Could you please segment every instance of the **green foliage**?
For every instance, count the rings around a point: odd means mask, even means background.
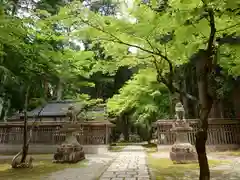
[[[27,86],[31,85],[30,99],[38,98],[49,99],[55,98],[60,86],[63,90],[63,98],[78,98],[80,89],[85,86],[97,86],[101,89],[114,82],[113,76],[122,67],[128,67],[147,68],[145,73],[141,72],[137,75],[116,95],[108,102],[111,112],[117,115],[131,110],[133,119],[144,124],[157,117],[166,117],[168,96],[161,84],[157,83],[157,75],[166,75],[169,71],[169,63],[175,67],[188,61],[191,56],[201,48],[206,48],[208,42],[210,30],[209,19],[206,10],[212,8],[217,32],[215,39],[218,43],[218,61],[228,73],[234,76],[239,76],[239,44],[223,41],[224,37],[238,38],[240,29],[239,10],[235,7],[239,6],[239,1],[221,0],[190,0],[186,1],[178,0],[171,0],[158,3],[160,1],[151,1],[147,4],[139,0],[132,1],[132,5],[110,1],[99,1],[91,4],[91,8],[87,8],[82,5],[82,1],[76,1],[65,3],[65,1],[42,0],[36,3],[36,9],[32,9],[36,18],[19,18],[3,11],[9,7],[5,5],[1,7],[0,20],[1,24],[0,29],[0,67],[1,87],[0,92],[4,99],[11,99],[15,109],[21,109],[25,90]],[[79,47],[82,42],[90,42],[83,48]],[[106,13],[101,13],[100,10],[106,8]],[[101,77],[96,76],[101,72]],[[72,40],[78,43],[73,44]]]
[[[132,112],[131,117],[133,123],[137,126],[141,126],[150,130],[151,123],[159,118],[167,118],[168,111],[169,107],[168,96],[168,91],[164,85],[160,84],[156,81],[156,73],[154,69],[150,69],[139,70],[141,71],[132,78],[134,79],[129,80],[124,87],[120,89],[119,94],[114,95],[111,99],[108,100],[107,105],[107,110],[109,114],[114,114],[115,116],[119,116],[124,113]]]
[[[89,120],[96,120],[98,121],[105,120],[105,104],[103,104],[103,100],[101,99],[91,99],[89,95],[83,94],[82,94],[78,96],[78,100],[80,100],[83,107],[81,112],[78,115],[78,116],[80,119]]]
[[[222,37],[223,33],[230,35],[234,33],[239,34],[239,23],[238,11],[231,11],[230,7],[235,7],[228,0],[222,1],[218,0],[212,1],[193,0],[189,1],[169,1],[167,6],[161,12],[157,12],[152,8],[138,1],[134,1],[134,5],[128,12],[122,13],[123,18],[118,18],[111,16],[105,17],[83,8],[79,11],[80,4],[75,2],[60,10],[60,13],[54,19],[71,22],[82,28],[78,28],[71,34],[82,39],[90,39],[95,42],[100,42],[104,45],[106,54],[111,55],[116,61],[99,64],[98,68],[110,71],[124,65],[132,66],[147,65],[152,66],[153,56],[156,58],[161,69],[168,71],[167,65],[163,61],[162,56],[167,56],[174,65],[181,64],[188,61],[189,57],[193,54],[200,48],[205,48],[208,42],[210,29],[205,7],[209,8],[213,8],[215,19],[215,23],[217,30],[216,37]],[[137,55],[129,55],[128,48],[132,46],[138,49]],[[235,54],[239,51],[231,49]],[[236,59],[237,55],[232,59]],[[236,2],[235,5],[240,2]]]
[[[205,0],[190,0],[186,1],[178,0],[170,0],[160,4],[156,1],[149,1],[149,3],[144,3],[140,0],[134,0],[132,6],[122,8],[118,16],[103,16],[99,13],[93,12],[83,7],[76,1],[61,9],[58,15],[50,18],[52,20],[57,20],[64,24],[73,24],[77,28],[69,34],[72,37],[77,37],[84,40],[89,40],[96,44],[100,42],[104,49],[104,53],[108,56],[112,56],[111,61],[99,61],[94,67],[102,72],[114,73],[122,66],[155,69],[157,73],[145,73],[145,78],[150,77],[160,82],[163,78],[171,79],[171,64],[174,70],[176,67],[189,61],[189,58],[200,49],[207,49],[210,37],[210,33],[214,25],[216,29],[216,34],[213,38],[213,42],[216,44],[218,55],[218,63],[226,69],[229,69],[229,73],[238,76],[239,60],[238,47],[222,42],[223,36],[238,37],[239,35],[240,26],[239,9],[235,8],[239,5],[239,1],[233,2],[229,0],[215,0],[211,1]],[[161,114],[154,98],[164,99],[161,93],[155,92],[155,87],[147,88],[143,81],[132,79],[125,87],[121,89],[120,94],[114,96],[108,103],[108,108],[110,112],[120,116],[123,113],[130,113],[133,120],[148,129],[150,121]],[[128,49],[134,48],[138,51],[133,52]],[[147,82],[152,81],[147,78]],[[171,86],[167,86],[171,90]]]
[[[60,81],[63,91],[62,99],[67,99],[78,98],[80,87],[87,86],[94,86],[93,82],[88,82],[87,80],[90,74],[90,69],[94,62],[91,61],[94,54],[92,51],[78,51],[68,46],[68,42],[63,33],[55,28],[49,27],[50,23],[55,24],[59,22],[49,22],[45,15],[43,19],[39,13],[43,13],[43,10],[39,11],[36,10],[36,15],[41,19],[21,18],[23,19],[2,13],[0,16],[0,21],[2,25],[0,28],[0,76],[1,80],[0,85],[0,95],[6,102],[9,98],[11,102],[10,106],[12,110],[22,110],[24,105],[24,100],[26,89],[30,85],[30,92],[29,96],[30,108],[34,108],[42,103],[43,101],[55,98],[59,87],[58,88]]]

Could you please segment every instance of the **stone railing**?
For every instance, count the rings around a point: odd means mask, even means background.
[[[234,120],[222,119],[209,119],[209,123],[208,136],[207,145],[240,145],[240,120],[238,119]],[[172,124],[173,120],[159,120],[153,125],[156,129],[157,133],[157,143],[160,145],[170,145],[174,143],[176,138],[174,133],[169,130],[172,128]],[[193,129],[193,131],[189,132],[188,135],[188,139],[191,144],[195,144],[195,133],[197,132],[198,124],[199,124],[197,119],[188,119],[190,125]]]

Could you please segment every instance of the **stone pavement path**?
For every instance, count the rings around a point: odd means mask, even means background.
[[[102,175],[99,180],[150,180],[149,170],[146,163],[146,155],[142,146],[127,146],[119,153],[117,157],[114,161],[109,167]]]

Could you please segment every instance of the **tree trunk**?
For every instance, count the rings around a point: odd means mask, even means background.
[[[122,117],[122,132],[124,136],[124,140],[127,141],[129,141],[129,126],[128,119],[127,115],[124,114]]]
[[[189,110],[188,101],[187,97],[183,96],[182,99],[185,112],[185,118],[189,118]],[[183,82],[183,88],[184,92],[188,92],[187,89],[187,88],[186,85],[187,87],[186,83],[187,83],[185,79]]]
[[[150,127],[148,138],[147,140],[148,144],[151,144],[152,137],[153,129]],[[151,122],[150,124],[152,124]]]
[[[195,146],[197,151],[198,156],[198,160],[200,169],[200,173],[199,180],[209,180],[210,178],[210,173],[208,161],[206,151],[206,143],[207,139],[208,119],[207,114],[209,114],[209,111],[203,109],[200,115],[200,121],[201,123],[200,128],[196,134],[196,142]]]
[[[223,118],[221,116],[220,101],[214,100],[213,103],[211,111],[209,117],[212,118]]]
[[[57,98],[55,99],[60,100],[62,99],[63,89],[63,84],[62,80],[59,80],[57,87],[57,91],[56,94]]]
[[[49,89],[48,82],[46,78],[44,78],[44,83],[43,81],[44,89],[44,99],[47,100],[48,98],[49,93]]]
[[[212,98],[209,96],[208,91],[208,77],[209,73],[208,66],[208,59],[205,52],[199,52],[199,56],[196,63],[196,69],[198,82],[198,90],[200,106],[200,126],[197,133],[196,134],[196,144],[195,144],[198,156],[198,160],[200,169],[200,173],[199,180],[209,180],[210,178],[210,173],[208,161],[206,151],[206,144],[208,133],[207,135],[208,127],[208,116],[211,110],[212,104]]]
[[[11,106],[11,100],[9,99],[7,99],[6,103],[5,116],[3,118],[4,122],[8,122],[7,121],[8,114]]]
[[[7,121],[7,117],[10,107],[11,104],[10,99],[4,98],[3,101],[2,108],[0,114],[0,121],[2,121],[6,122]]]
[[[0,97],[0,121],[1,119],[2,112],[4,105],[4,99]]]
[[[3,98],[1,104],[2,108],[1,106],[0,117],[0,121],[3,121],[5,117],[5,111],[6,105],[5,107],[6,102],[5,104],[5,98]]]
[[[22,154],[21,163],[24,163],[26,159],[28,152],[28,148],[29,146],[27,142],[27,133],[28,129],[27,122],[28,117],[27,116],[28,101],[29,91],[30,87],[28,86],[26,91],[25,98],[24,113],[24,125],[23,140]]]
[[[174,118],[174,111],[172,98],[172,94],[169,90],[169,103],[170,111],[170,115],[169,119]]]
[[[12,16],[16,15],[18,10],[18,0],[13,0],[13,5],[11,15],[12,13]]]

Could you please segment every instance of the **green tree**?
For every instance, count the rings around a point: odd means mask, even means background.
[[[216,87],[215,76],[216,64],[224,61],[227,51],[234,52],[235,61],[239,61],[237,57],[238,51],[223,40],[223,35],[227,36],[231,39],[239,36],[239,1],[221,0],[216,0],[212,1],[204,0],[192,0],[188,1],[170,0],[160,4],[156,0],[146,3],[136,0],[134,6],[127,8],[131,11],[120,14],[123,16],[113,17],[104,17],[84,9],[79,10],[79,5],[74,2],[70,6],[63,9],[57,18],[75,22],[80,26],[79,30],[72,33],[78,37],[91,39],[97,42],[101,41],[104,45],[106,53],[113,56],[114,60],[111,64],[114,69],[124,65],[133,66],[137,66],[141,65],[155,67],[157,71],[157,80],[165,84],[172,93],[177,93],[190,99],[197,102],[199,105],[200,127],[196,135],[196,146],[200,168],[200,173],[199,180],[205,180],[210,179],[210,175],[205,146],[207,139],[208,119],[208,115],[211,109],[213,101],[216,96]],[[198,97],[193,96],[176,85],[173,80],[174,68],[178,65],[186,62],[190,59],[195,59],[196,73],[198,81]],[[126,58],[124,57],[129,55],[128,47],[133,47],[139,50],[137,56]],[[107,68],[110,64],[104,64],[102,68]],[[138,56],[145,57],[143,59]]]
[[[15,162],[18,156],[22,155],[20,163],[25,163],[28,152],[29,142],[27,135],[27,110],[34,106],[29,106],[29,102],[35,101],[36,106],[40,103],[36,103],[36,99],[40,99],[39,101],[41,104],[45,100],[52,99],[55,91],[56,93],[58,97],[62,98],[62,92],[59,92],[60,87],[53,87],[57,84],[59,79],[64,82],[65,87],[65,98],[68,96],[77,98],[79,94],[78,89],[76,89],[83,85],[87,85],[85,80],[78,84],[79,76],[88,76],[88,70],[89,62],[93,54],[88,51],[77,51],[72,49],[65,45],[60,47],[52,42],[65,39],[61,35],[56,33],[50,28],[43,29],[48,22],[43,18],[39,19],[20,17],[18,15],[18,1],[15,1],[12,13],[8,13],[8,11],[4,11],[5,6],[1,6],[0,20],[3,24],[0,28],[0,73],[1,75],[0,94],[4,102],[10,102],[7,108],[3,107],[1,110],[1,118],[4,119],[6,117],[8,109],[23,111],[24,115],[23,149],[13,158],[13,168],[17,167]],[[37,11],[37,15],[40,13],[47,13]],[[50,90],[54,91],[52,94]]]
[[[130,124],[141,129],[145,130],[144,138],[150,141],[151,139],[151,131],[152,123],[159,118],[167,118],[168,116],[169,103],[168,91],[166,87],[158,83],[156,79],[156,71],[151,68],[142,70],[137,74],[130,80],[120,89],[119,94],[114,95],[113,97],[108,100],[107,105],[107,110],[109,114],[121,117],[124,113],[128,114],[128,118],[130,122],[126,123],[127,125],[123,130],[128,130]],[[129,134],[123,132],[124,135]]]

